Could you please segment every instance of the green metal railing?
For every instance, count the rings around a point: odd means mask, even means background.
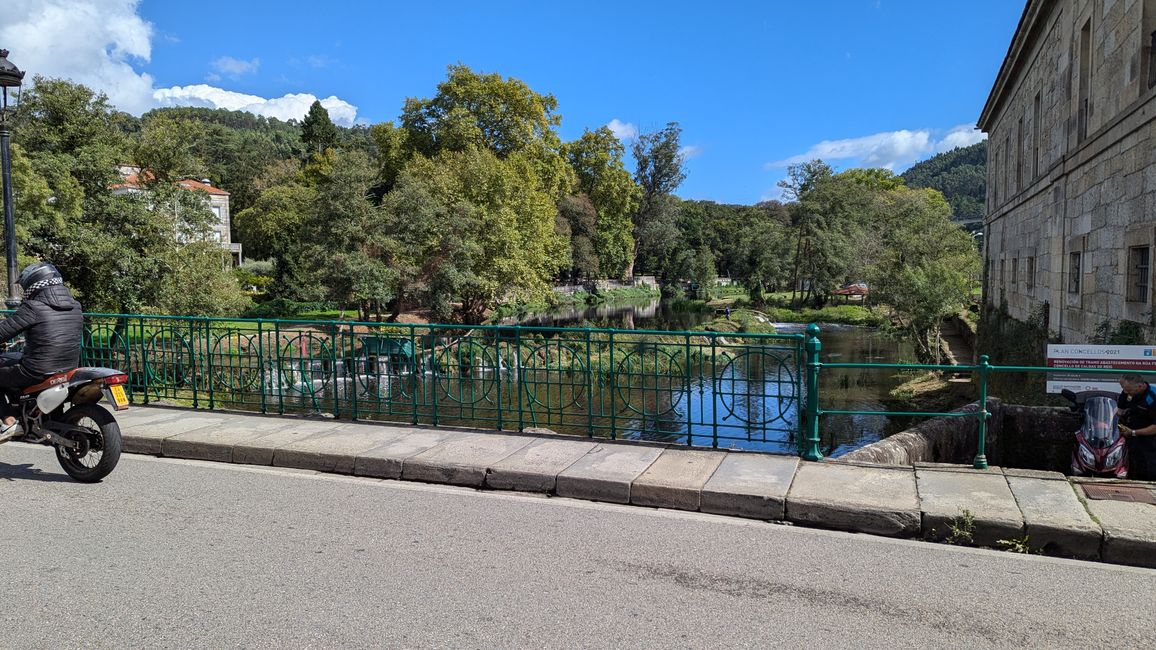
[[[733,441],[768,449],[797,451],[800,439],[804,335],[649,331],[573,328],[388,324],[344,321],[252,320],[89,313],[86,317],[82,364],[115,367],[130,374],[129,393],[135,403],[166,401],[202,408],[225,408],[272,413],[326,412],[344,418],[518,430],[540,428],[592,437],[651,439],[714,447]]]
[[[817,461],[822,459],[819,430],[821,418],[826,415],[880,415],[926,417],[977,417],[978,442],[973,464],[976,469],[987,469],[987,426],[991,413],[987,410],[989,383],[992,373],[1064,373],[1120,376],[1137,372],[1136,370],[1116,370],[1097,368],[1074,368],[990,365],[988,355],[980,355],[978,365],[898,364],[821,362],[820,328],[814,324],[808,326],[805,337],[807,384],[802,455],[805,460]],[[970,372],[975,373],[979,396],[978,403],[980,407],[976,412],[957,411],[951,412],[913,412],[866,410],[846,410],[824,409],[820,403],[820,375],[824,369],[882,369],[902,370],[929,370],[953,373]]]

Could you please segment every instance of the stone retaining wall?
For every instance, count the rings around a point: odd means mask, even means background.
[[[1066,408],[1008,405],[992,397],[987,404],[991,415],[987,430],[987,456],[990,464],[1026,469],[1066,471],[1072,449],[1073,432],[1080,426],[1079,415]],[[894,465],[912,465],[916,463],[971,463],[976,453],[978,440],[977,417],[935,417],[914,427],[840,457],[844,460]],[[953,412],[974,413],[978,410],[978,401]]]

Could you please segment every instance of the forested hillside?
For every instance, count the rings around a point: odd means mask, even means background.
[[[983,141],[969,147],[955,149],[935,156],[913,166],[901,175],[907,185],[913,188],[932,188],[942,192],[952,209],[952,219],[958,221],[978,221],[983,219],[986,198],[986,170],[987,142]]]

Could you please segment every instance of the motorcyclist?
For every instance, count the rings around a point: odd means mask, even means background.
[[[6,342],[21,333],[25,334],[23,356],[12,355],[0,362],[0,389],[9,400],[0,429],[0,444],[24,432],[16,417],[14,395],[20,389],[40,383],[52,375],[78,367],[83,328],[82,307],[64,284],[60,272],[52,264],[41,262],[28,265],[19,276],[18,283],[23,291],[23,301],[16,311],[0,323],[0,341]]]

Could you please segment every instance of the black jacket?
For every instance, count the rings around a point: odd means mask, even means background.
[[[43,288],[24,300],[15,312],[0,323],[0,341],[8,341],[21,332],[25,332],[25,343],[21,365],[31,373],[45,376],[75,368],[79,363],[83,329],[83,317],[81,304],[73,298],[69,290],[63,284]]]

